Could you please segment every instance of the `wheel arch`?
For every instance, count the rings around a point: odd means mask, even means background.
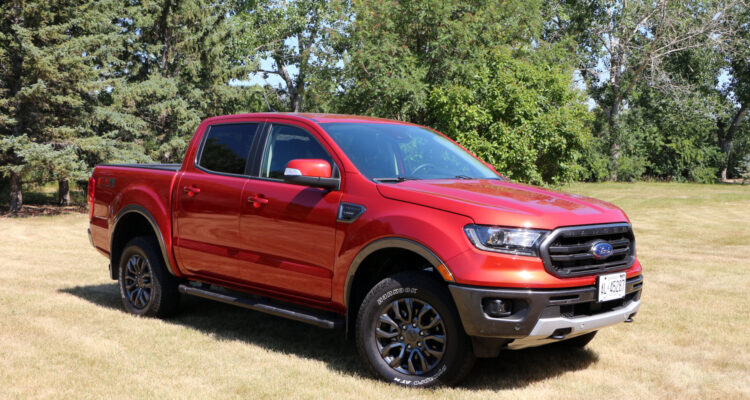
[[[427,247],[413,240],[399,237],[388,237],[374,241],[361,250],[353,260],[347,273],[344,291],[344,298],[347,316],[346,321],[347,335],[351,335],[354,331],[349,327],[353,327],[360,304],[369,290],[382,279],[397,272],[408,270],[425,270],[429,271],[442,281],[450,282],[455,281],[452,274],[438,256]],[[393,262],[395,257],[405,261],[409,264],[401,264]]]
[[[118,213],[113,222],[112,234],[110,236],[110,275],[112,279],[117,279],[119,264],[119,260],[126,243],[134,237],[148,235],[155,237],[159,245],[160,251],[165,265],[170,274],[175,275],[175,273],[168,254],[163,235],[156,221],[150,212],[141,205],[132,204],[122,208]]]

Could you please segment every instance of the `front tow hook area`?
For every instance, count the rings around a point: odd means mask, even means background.
[[[549,339],[557,340],[561,340],[565,339],[567,335],[568,335],[572,332],[572,328],[562,328],[555,330],[549,337]]]

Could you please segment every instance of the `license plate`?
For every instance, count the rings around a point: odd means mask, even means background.
[[[598,276],[597,282],[598,290],[598,302],[603,302],[622,298],[625,296],[626,286],[626,273],[622,272],[623,273],[618,273]]]

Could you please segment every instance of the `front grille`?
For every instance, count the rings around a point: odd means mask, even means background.
[[[597,225],[559,228],[553,231],[544,241],[540,247],[540,255],[548,272],[559,277],[572,277],[588,275],[620,270],[629,268],[635,260],[635,241],[631,226],[625,223],[617,224]],[[613,250],[609,257],[597,259],[590,248],[598,243],[609,243]]]

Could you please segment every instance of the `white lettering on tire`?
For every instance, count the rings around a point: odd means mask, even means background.
[[[410,386],[408,385],[420,386],[428,384],[439,378],[447,369],[447,365],[443,365],[433,376],[428,377],[421,380],[413,380],[403,379],[398,377],[394,377],[394,382],[404,385]]]
[[[417,292],[417,288],[412,288],[406,287],[408,288],[399,288],[391,290],[387,292],[377,299],[377,301],[378,305],[382,305],[382,303],[391,297],[395,295],[407,293],[405,294],[416,294]]]

